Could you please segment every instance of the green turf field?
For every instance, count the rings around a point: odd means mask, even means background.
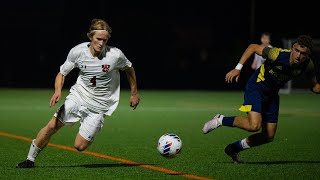
[[[72,151],[73,142],[78,129],[79,123],[72,127],[63,127],[51,140],[51,144],[71,147],[70,151],[59,147],[48,146],[40,154],[36,162],[36,168],[30,169],[16,169],[15,165],[26,158],[30,144],[28,140],[34,138],[39,130],[44,126],[63,100],[51,109],[48,106],[53,90],[27,89],[0,89],[0,179],[184,179],[188,178],[199,179],[203,178],[216,179],[318,179],[320,175],[320,96],[308,92],[296,93],[289,95],[281,95],[280,120],[275,142],[245,151],[241,155],[246,164],[233,164],[223,151],[224,147],[229,143],[251,134],[235,128],[222,127],[206,135],[202,134],[201,130],[204,123],[217,113],[222,113],[226,115],[246,115],[237,110],[243,101],[242,92],[178,91],[140,91],[141,102],[139,107],[134,111],[129,107],[129,91],[122,91],[120,103],[113,115],[105,120],[105,125],[92,144],[85,153]],[[159,155],[156,149],[157,140],[163,134],[168,132],[178,134],[183,142],[182,152],[177,158],[167,159]],[[64,91],[63,95],[66,96],[68,92]],[[24,141],[21,137],[29,138]]]

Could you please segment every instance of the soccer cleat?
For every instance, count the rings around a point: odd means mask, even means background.
[[[221,126],[222,124],[220,120],[219,122],[219,118],[223,118],[224,116],[220,114],[217,114],[214,118],[204,124],[204,126],[202,130],[204,134],[206,134],[215,129]]]
[[[29,160],[26,160],[16,165],[16,168],[34,168],[35,167],[34,162]]]
[[[227,155],[231,157],[234,163],[243,163],[240,159],[239,152],[237,152],[232,148],[232,144],[228,144],[230,145],[227,145],[225,149],[224,150],[224,151]]]

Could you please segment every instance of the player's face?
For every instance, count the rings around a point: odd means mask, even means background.
[[[98,31],[96,32],[95,32],[91,38],[90,37],[91,42],[90,46],[94,52],[94,54],[100,53],[106,44],[109,38],[109,33],[106,31]]]
[[[291,64],[300,64],[305,61],[308,57],[310,52],[308,48],[300,45],[297,43],[295,43],[292,48],[291,57],[290,55],[290,60]]]
[[[261,43],[266,46],[268,46],[270,43],[270,37],[266,35],[263,35],[261,38]]]

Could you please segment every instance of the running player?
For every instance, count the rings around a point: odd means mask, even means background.
[[[259,132],[246,138],[227,145],[225,149],[225,153],[232,158],[233,162],[240,163],[239,152],[249,148],[272,142],[276,133],[279,110],[279,89],[288,81],[302,74],[310,63],[314,73],[313,85],[312,90],[315,93],[320,93],[320,81],[319,62],[310,59],[313,45],[311,36],[305,35],[300,35],[293,44],[291,49],[285,49],[265,47],[257,44],[250,44],[243,54],[236,68],[227,73],[225,77],[226,82],[231,83],[234,79],[237,83],[239,78],[241,69],[243,65],[254,52],[261,55],[267,59],[252,75],[246,85],[243,104],[239,110],[247,113],[247,117],[235,116],[231,116],[227,117],[221,114],[217,114],[215,117],[204,124],[202,131],[206,134],[219,127],[223,126],[236,127],[251,132]]]
[[[254,56],[253,63],[252,61],[251,68],[254,70],[258,69],[265,61],[266,59],[264,58],[260,55],[255,53]],[[262,45],[266,47],[272,47],[271,42],[271,33],[267,32],[263,32],[261,35],[260,40],[261,41],[261,45]]]
[[[138,93],[135,72],[131,62],[128,60],[120,49],[107,45],[108,40],[111,36],[111,29],[105,20],[99,19],[93,19],[87,35],[90,41],[82,43],[74,47],[70,50],[65,62],[60,67],[60,71],[57,75],[55,81],[55,91],[50,101],[50,108],[61,99],[61,92],[65,78],[73,68],[79,68],[79,74],[76,83],[71,87],[70,92],[66,98],[64,103],[56,112],[48,124],[39,131],[36,138],[32,142],[26,160],[16,165],[17,168],[30,168],[35,167],[35,160],[42,149],[46,147],[52,135],[65,125],[72,125],[78,122],[81,124],[77,135],[74,142],[74,147],[79,151],[85,150],[93,141],[95,136],[103,126],[105,117],[111,116],[117,107],[119,101],[120,85],[120,75],[119,70],[125,71],[131,88],[130,106],[135,110],[140,101]]]

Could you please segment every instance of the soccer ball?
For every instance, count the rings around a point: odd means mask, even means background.
[[[180,137],[175,134],[171,133],[166,133],[159,138],[158,142],[157,149],[162,156],[167,157],[175,157],[181,150],[182,146],[182,142],[180,138]]]

